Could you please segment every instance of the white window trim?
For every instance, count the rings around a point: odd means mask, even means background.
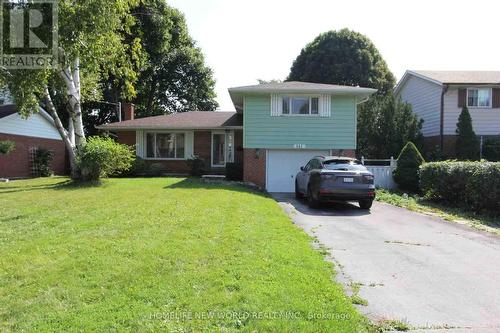
[[[145,131],[144,134],[144,159],[147,160],[169,161],[178,161],[187,160],[186,152],[187,136],[187,132],[179,131],[163,131],[159,130],[161,131]],[[184,134],[184,158],[171,158],[151,157],[147,157],[147,134],[155,134],[156,138],[156,134]],[[175,146],[175,151],[177,148],[175,144]],[[155,137],[155,141],[156,143],[156,139]]]
[[[222,131],[218,130],[220,131],[212,131],[211,136],[211,152],[210,150],[211,167],[218,168],[223,168],[225,167],[227,163],[233,163],[227,161],[227,134],[231,134],[233,138],[233,144],[231,148],[231,152],[233,157],[233,161],[234,161],[235,145],[234,140],[235,142],[235,135],[233,130],[227,131],[222,130]],[[214,135],[221,135],[219,134],[224,134],[225,136],[225,140],[226,148],[224,152],[224,164],[214,164],[214,156],[213,152],[214,144]]]
[[[471,87],[466,89],[466,104],[468,108],[477,109],[490,109],[492,108],[492,104],[493,94],[492,88],[486,87]],[[489,90],[490,94],[489,95],[489,106],[469,106],[469,90]],[[478,105],[479,103],[479,96],[478,98]]]
[[[281,95],[279,99],[280,104],[279,105],[280,112],[280,116],[289,117],[320,117],[321,111],[321,96],[319,95],[313,95],[293,94],[288,94],[284,95]],[[308,98],[309,100],[309,113],[307,114],[293,114],[292,111],[292,99],[294,98]],[[286,97],[290,98],[289,99],[289,112],[291,112],[287,114],[283,113],[283,98],[285,98]],[[312,112],[311,114],[312,103],[312,99],[317,97],[318,101],[318,113],[313,114]]]

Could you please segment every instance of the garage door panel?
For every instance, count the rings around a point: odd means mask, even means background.
[[[309,160],[315,156],[323,155],[327,155],[330,153],[326,150],[269,150],[266,169],[267,173],[267,182],[266,189],[270,192],[287,192],[289,193],[294,192],[295,180],[295,176],[299,171],[301,166],[304,166]]]

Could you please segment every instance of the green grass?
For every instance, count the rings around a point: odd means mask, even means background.
[[[470,225],[472,227],[500,235],[500,217],[498,216],[480,214],[456,207],[452,207],[426,200],[423,198],[416,195],[405,195],[401,192],[395,191],[390,191],[378,188],[376,200],[394,205],[400,207],[426,214],[438,216],[448,221],[453,222]]]
[[[76,187],[65,178],[51,178],[12,182],[0,185],[0,331],[46,332],[51,331],[107,331],[232,332],[236,331],[263,332],[360,332],[373,330],[365,318],[358,313],[340,285],[332,281],[334,270],[311,245],[311,239],[291,222],[273,199],[237,186],[204,184],[199,180],[176,178],[124,179],[105,180],[101,186],[84,185]]]

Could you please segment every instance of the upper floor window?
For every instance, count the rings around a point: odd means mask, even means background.
[[[146,146],[147,158],[170,159],[183,159],[185,156],[185,137],[184,133],[147,133],[146,138]]]
[[[300,97],[284,96],[282,99],[282,114],[287,115],[315,115],[319,114],[319,97]]]
[[[467,106],[469,107],[473,107],[486,108],[491,107],[491,101],[492,97],[491,90],[490,88],[474,88],[472,89],[467,89]]]

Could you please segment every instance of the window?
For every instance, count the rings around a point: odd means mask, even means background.
[[[333,159],[335,160],[327,160],[323,162],[324,168],[330,170],[334,170],[355,171],[367,171],[366,167],[357,161],[349,160]]]
[[[234,137],[233,132],[223,132],[219,133],[212,133],[212,166],[218,167],[223,167],[227,163],[234,162]]]
[[[479,88],[475,89],[468,89],[467,92],[467,104],[469,107],[473,107],[486,108],[491,107],[491,89],[487,88]]]
[[[185,157],[185,133],[147,133],[146,142],[146,150],[147,158],[172,159],[181,159]]]
[[[286,96],[282,98],[282,114],[287,115],[315,115],[319,114],[319,97],[294,97]]]

